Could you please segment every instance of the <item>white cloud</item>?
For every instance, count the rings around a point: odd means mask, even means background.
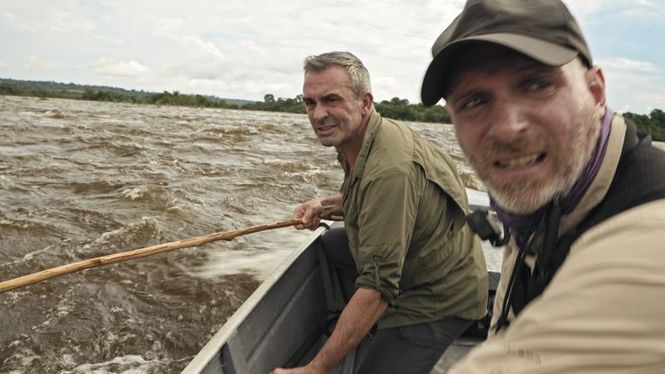
[[[612,58],[598,61],[598,64],[605,72],[608,101],[611,107],[623,112],[627,111],[645,114],[656,108],[663,108],[665,93],[665,72],[652,62],[633,60],[625,58]]]
[[[164,67],[160,74],[164,79],[168,79],[170,77],[175,77],[196,80],[212,80],[223,79],[225,70],[225,64],[201,58],[196,60],[192,59],[185,62],[171,63]]]
[[[171,18],[169,19],[161,19],[156,22],[156,33],[161,36],[179,43],[184,48],[195,54],[202,54],[209,58],[212,58],[219,62],[225,62],[225,57],[221,50],[213,43],[204,39],[195,31],[189,28],[184,19],[177,19]]]
[[[582,1],[578,0],[564,0],[564,2],[573,14],[580,20],[589,17],[598,12],[609,7],[613,8],[621,5],[628,2],[632,2],[635,0],[614,0],[610,2],[606,0],[586,0]]]
[[[648,110],[649,112],[654,109],[658,109],[662,111],[665,111],[665,107],[664,107],[663,103],[665,103],[665,89],[661,89],[661,91],[652,95],[650,101],[649,100]]]
[[[656,18],[662,21],[662,17],[665,16],[665,3],[660,0],[637,0],[635,1],[629,1],[625,9],[625,14],[632,16],[639,17],[643,17]]]
[[[639,19],[644,17],[652,19],[662,17],[665,13],[665,3],[661,0],[613,0],[609,1],[605,0],[563,0],[574,15],[583,22],[592,20],[593,18],[603,14],[612,14],[627,17],[631,17]]]
[[[42,69],[46,70],[58,67],[59,63],[56,61],[44,58],[40,58],[35,56],[30,56],[24,61],[23,68],[27,70],[42,70]]]
[[[124,78],[145,79],[150,72],[149,68],[134,60],[113,60],[104,58],[98,61],[94,66],[94,70],[99,74],[107,76],[111,76]]]
[[[598,61],[598,65],[602,67],[607,70],[617,70],[627,72],[633,72],[637,73],[646,72],[654,72],[658,71],[658,67],[654,64],[648,61],[630,60],[632,59],[617,57],[619,58],[606,59]]]
[[[620,112],[631,112],[639,114],[648,114],[655,109],[665,110],[663,104],[665,101],[665,91],[659,91],[661,92],[643,91],[637,91],[629,98],[633,101],[620,101],[610,105]]]
[[[14,31],[33,33],[36,33],[43,29],[43,24],[34,20],[9,12],[4,12],[1,17],[1,24],[7,29]]]
[[[96,28],[95,24],[90,20],[81,17],[68,11],[58,10],[50,12],[44,12],[35,6],[34,11],[40,16],[34,17],[35,13],[27,14],[16,14],[11,12],[7,12],[2,15],[2,23],[11,29],[22,32],[33,33],[63,33],[70,34],[89,33],[93,32]]]
[[[55,79],[84,83],[100,83],[131,88],[160,91],[164,90],[216,95],[222,97],[261,100],[267,92],[279,97],[293,97],[302,91],[302,61],[308,55],[334,50],[348,50],[358,55],[370,70],[375,98],[380,101],[398,97],[418,103],[421,80],[431,58],[430,47],[436,38],[464,6],[465,0],[420,0],[416,6],[406,0],[377,0],[370,2],[351,0],[323,0],[313,3],[308,0],[198,0],[186,1],[162,0],[158,6],[146,0],[102,0],[91,2],[76,0],[23,0],[3,2],[0,12],[0,43],[6,63],[2,74],[24,78]],[[634,92],[658,92],[658,86],[665,86],[659,75],[665,70],[663,55],[656,47],[643,48],[641,41],[664,30],[652,15],[664,18],[664,0],[565,0],[584,28],[590,32],[591,47],[606,72],[614,100],[641,108]],[[28,75],[22,67],[29,55],[60,64],[58,69],[34,68]]]

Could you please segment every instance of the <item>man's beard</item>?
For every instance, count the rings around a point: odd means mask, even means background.
[[[487,187],[494,200],[504,209],[516,214],[529,214],[544,206],[557,195],[564,196],[570,192],[592,156],[600,133],[600,116],[592,101],[584,104],[580,107],[577,114],[573,116],[575,122],[565,144],[548,144],[546,139],[536,139],[521,137],[508,144],[489,138],[481,144],[481,151],[468,155],[471,165]],[[555,167],[553,174],[543,179],[523,178],[509,181],[495,180],[492,175],[497,173],[493,164],[497,155],[506,155],[515,154],[521,150],[526,149],[533,142],[544,142],[547,156]]]

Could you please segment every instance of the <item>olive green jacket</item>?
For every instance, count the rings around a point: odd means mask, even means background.
[[[342,189],[345,224],[350,249],[359,274],[355,287],[377,289],[390,304],[379,322],[379,329],[435,321],[450,316],[471,319],[481,318],[486,314],[488,280],[484,256],[480,244],[465,224],[465,214],[468,209],[467,197],[462,183],[449,156],[403,124],[383,118],[374,111],[369,119],[360,152],[354,168],[350,170],[341,154],[339,159],[346,173]]]

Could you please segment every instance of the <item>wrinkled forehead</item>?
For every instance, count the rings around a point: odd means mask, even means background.
[[[319,71],[309,71],[304,73],[303,90],[304,95],[320,95],[329,92],[344,92],[348,90],[352,90],[352,85],[349,73],[342,67],[335,65]]]
[[[465,77],[469,77],[476,74],[511,74],[544,71],[548,71],[557,68],[542,63],[512,49],[495,44],[483,43],[479,43],[470,46],[459,51],[457,55],[450,64],[448,71],[448,80],[444,91],[447,97],[461,82]]]

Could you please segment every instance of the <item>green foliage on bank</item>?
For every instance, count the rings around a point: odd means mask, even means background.
[[[389,101],[385,100],[380,102],[375,103],[375,107],[382,116],[389,118],[406,121],[428,122],[439,123],[450,123],[450,117],[443,107],[439,106],[431,107],[425,107],[421,104],[410,104],[408,100],[395,97]],[[265,94],[263,102],[257,102],[243,105],[242,109],[298,113],[306,113],[301,94],[293,98],[279,98],[275,99],[273,94]]]
[[[424,122],[443,123],[450,123],[450,117],[446,110],[441,106],[426,107],[421,104],[410,104],[408,100],[395,97],[389,101],[385,100],[375,104],[376,109],[382,116],[399,120],[408,121]]]
[[[25,81],[6,79],[0,79],[0,95],[7,95],[60,98],[99,101],[135,103],[140,104],[171,105],[219,108],[237,108],[246,101],[237,100],[229,101],[211,96],[181,94],[177,91],[158,93],[125,89],[113,87],[59,83],[55,82],[31,81]]]
[[[650,134],[654,140],[661,141],[665,141],[665,112],[659,109],[653,109],[649,115],[636,114],[628,112],[625,116],[633,120],[636,124],[638,128]]]
[[[302,95],[298,95],[294,98],[279,98],[275,99],[274,95],[270,94],[265,94],[263,102],[254,102],[243,105],[241,109],[254,110],[279,112],[298,113],[302,114],[306,113],[303,101]]]
[[[125,89],[113,87],[38,81],[27,81],[7,79],[0,79],[0,95],[47,97],[98,101],[123,102],[141,104],[166,105],[253,110],[295,113],[306,113],[301,94],[291,98],[276,98],[271,94],[266,94],[263,101],[254,101],[231,99],[222,99],[212,96],[182,94],[177,91],[158,93]],[[384,117],[407,121],[442,123],[451,123],[450,116],[442,106],[425,107],[421,104],[412,104],[407,100],[396,97],[392,99],[374,103],[377,110]],[[653,140],[665,141],[665,113],[659,109],[653,109],[649,115],[631,113],[627,111],[626,116],[634,121],[639,129],[652,135]]]

